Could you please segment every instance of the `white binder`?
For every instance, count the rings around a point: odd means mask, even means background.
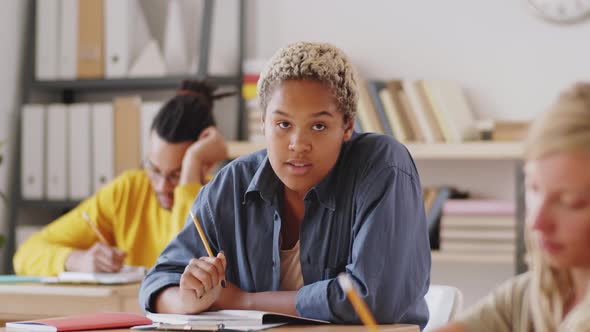
[[[129,70],[129,77],[161,77],[165,76],[167,72],[164,59],[161,51],[156,40],[152,39],[146,46]]]
[[[67,160],[67,136],[68,130],[67,119],[67,106],[62,104],[50,104],[47,108],[47,138],[46,142],[47,162],[46,185],[47,193],[46,195],[48,200],[64,200],[68,198],[67,191],[68,187],[67,182],[68,167]]]
[[[74,104],[69,106],[69,135],[68,139],[69,149],[69,198],[75,200],[83,200],[91,195],[92,178],[91,175],[91,131],[90,104],[84,103]]]
[[[241,64],[238,57],[239,23],[238,19],[226,19],[229,17],[238,17],[240,0],[226,0],[224,1],[213,1],[214,10],[213,11],[211,38],[210,44],[208,73],[212,75],[234,75],[238,73]]]
[[[45,128],[45,106],[29,104],[23,106],[22,111],[21,154],[21,195],[23,199],[43,199],[45,161],[44,154]]]
[[[143,10],[136,0],[105,0],[105,20],[104,24],[105,28],[105,76],[108,78],[118,78],[127,77],[131,64],[133,64],[151,39],[151,37]]]
[[[59,70],[58,77],[61,79],[74,80],[77,76],[77,60],[78,38],[78,0],[61,0],[60,33],[60,44],[58,48],[59,60]]]
[[[113,108],[111,103],[97,103],[91,105],[91,120],[92,128],[91,132],[92,150],[93,155],[92,160],[93,169],[91,173],[93,178],[93,193],[109,182],[114,179],[114,121]]]
[[[180,4],[178,0],[171,0],[168,4],[165,27],[164,38],[164,57],[168,73],[173,74],[185,74],[189,70],[189,66],[187,45],[187,41],[185,33],[182,13]]]
[[[55,80],[58,76],[58,60],[59,38],[59,26],[60,4],[59,0],[36,0],[36,28],[35,35],[36,39],[35,56],[35,75],[37,80]]]
[[[141,151],[142,153],[141,157],[144,158],[147,156],[149,141],[149,136],[152,122],[156,115],[163,105],[163,102],[154,101],[152,102],[143,102],[142,104],[140,117],[141,125]]]

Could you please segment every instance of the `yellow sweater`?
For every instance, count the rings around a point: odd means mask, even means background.
[[[159,254],[183,227],[190,208],[201,186],[200,184],[189,184],[176,187],[174,193],[174,204],[172,210],[166,210],[160,207],[147,175],[142,169],[126,172],[101,189],[93,196],[84,201],[74,209],[48,225],[40,232],[30,237],[17,251],[13,260],[15,273],[22,275],[43,275],[52,276],[64,271],[66,258],[75,249],[85,250],[97,242],[98,238],[82,217],[82,213],[86,211],[110,244],[126,252],[125,264],[129,265],[150,267],[154,265]]]

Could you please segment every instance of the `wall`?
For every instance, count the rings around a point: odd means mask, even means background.
[[[256,17],[248,22],[256,34],[256,41],[249,46],[248,55],[254,57],[268,57],[278,48],[296,40],[329,41],[342,48],[357,65],[361,74],[369,78],[431,78],[456,80],[466,87],[477,113],[483,117],[510,119],[529,119],[546,107],[558,91],[575,79],[588,78],[588,74],[580,68],[586,68],[590,47],[585,41],[590,33],[590,20],[576,25],[562,26],[547,23],[534,16],[524,0],[479,1],[461,0],[443,1],[409,0],[388,1],[382,0],[335,0],[315,1],[258,0],[252,5],[257,7]]]

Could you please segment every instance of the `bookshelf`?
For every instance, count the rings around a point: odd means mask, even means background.
[[[191,79],[195,79],[195,75],[184,75],[180,76],[171,76],[151,78],[136,78],[114,79],[95,79],[73,80],[45,81],[32,81],[31,88],[47,91],[57,91],[68,90],[80,92],[85,91],[95,92],[103,90],[105,91],[120,90],[175,89],[182,80]],[[239,77],[235,76],[208,76],[207,80],[218,85],[239,85],[241,82]]]
[[[492,256],[488,254],[487,255],[467,254],[455,254],[443,253],[436,251],[432,251],[431,254],[432,261],[435,263],[439,262],[444,263],[465,263],[504,264],[509,264],[514,260],[510,257],[502,256],[503,255]]]
[[[132,91],[138,93],[156,90],[175,89],[182,80],[189,79],[206,79],[219,86],[231,86],[241,92],[242,78],[241,65],[236,73],[229,75],[217,76],[208,74],[210,43],[213,26],[214,0],[207,0],[203,2],[203,13],[198,43],[200,52],[197,73],[192,75],[175,75],[160,77],[108,79],[50,80],[36,80],[34,71],[35,65],[35,41],[37,1],[29,0],[27,4],[27,24],[25,30],[24,60],[22,64],[21,72],[20,103],[17,107],[13,126],[14,130],[12,141],[14,145],[13,153],[11,157],[12,169],[7,216],[7,230],[5,247],[3,249],[4,260],[3,273],[10,273],[12,269],[12,257],[16,248],[16,229],[18,225],[19,209],[29,209],[63,211],[74,207],[80,202],[75,200],[31,200],[23,199],[21,193],[21,109],[22,105],[31,102],[33,93],[39,93],[51,95],[59,102],[66,104],[74,103],[79,94],[107,92],[114,93]],[[239,64],[243,63],[245,28],[245,5],[243,0],[238,0],[238,5],[236,17],[238,31],[237,46],[237,60]],[[237,135],[240,140],[244,138],[243,100],[239,100]]]
[[[517,160],[521,158],[523,148],[523,144],[519,142],[474,141],[457,144],[440,143],[430,144],[424,144],[410,143],[405,145],[415,159],[465,160]],[[255,143],[239,141],[228,142],[228,153],[231,160],[245,154],[253,152],[264,148],[264,143]]]

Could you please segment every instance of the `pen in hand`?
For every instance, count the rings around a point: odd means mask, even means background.
[[[94,224],[85,210],[82,214],[84,219],[89,225],[92,229],[99,239],[99,241],[103,244],[107,246],[110,246],[108,242],[102,234]]]
[[[210,247],[203,230],[200,225],[197,219],[194,215],[192,211],[188,210],[195,226],[204,246],[207,252],[209,257],[215,257]],[[224,278],[222,281],[221,279],[221,284],[222,288],[226,288],[226,284]]]
[[[92,232],[98,239],[93,245],[86,249],[75,249],[66,257],[65,267],[66,271],[93,272],[105,272],[110,273],[120,271],[124,266],[124,261],[127,254],[119,249],[110,245],[109,241],[98,228],[98,226],[91,218],[87,211],[82,211],[81,215],[86,223],[90,228]]]

